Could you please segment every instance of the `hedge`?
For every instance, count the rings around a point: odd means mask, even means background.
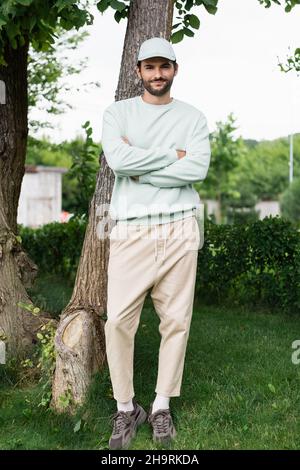
[[[274,217],[270,216],[252,223],[232,225],[217,225],[205,222],[205,241],[203,249],[199,251],[196,290],[196,300],[208,303],[219,304],[232,302],[238,305],[244,304],[282,310],[286,312],[295,312],[300,313],[300,234],[296,227],[290,222],[278,216]]]
[[[199,252],[195,293],[196,302],[215,304],[233,303],[237,305],[246,305],[261,306],[286,312],[300,313],[300,236],[298,228],[290,222],[278,216],[274,217],[270,216],[256,222],[232,225],[217,225],[208,220],[205,221],[205,241],[203,247]],[[36,229],[19,226],[19,233],[22,239],[23,246],[42,272],[61,274],[74,281],[80,256],[86,228],[86,220],[82,218],[71,218],[68,223],[52,223]]]

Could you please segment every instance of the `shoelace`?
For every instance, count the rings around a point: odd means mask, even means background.
[[[129,425],[132,419],[128,414],[128,412],[121,411],[117,411],[111,418],[111,423],[112,421],[114,425],[113,429],[113,433],[119,434],[117,433],[119,433],[125,428],[128,423]]]
[[[162,433],[162,434],[166,433],[169,427],[169,425],[170,415],[168,410],[163,410],[159,412],[157,412],[148,418],[149,422],[152,424],[154,429],[156,433]]]

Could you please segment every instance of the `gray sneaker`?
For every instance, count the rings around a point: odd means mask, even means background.
[[[109,449],[127,449],[135,436],[137,427],[146,421],[147,417],[147,414],[143,408],[133,399],[134,410],[127,412],[121,411],[117,411],[111,418],[113,425],[113,431],[109,441]]]
[[[151,425],[153,430],[153,441],[165,445],[169,445],[174,437],[176,436],[176,431],[175,427],[173,423],[172,417],[169,409],[160,409],[153,413],[152,412],[153,402],[150,406],[150,409],[148,417],[148,421]]]

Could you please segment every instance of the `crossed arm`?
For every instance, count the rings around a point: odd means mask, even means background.
[[[201,114],[197,121],[187,145],[186,151],[181,150],[169,149],[160,147],[147,149],[141,149],[137,147],[131,146],[126,136],[121,136],[121,129],[112,113],[106,110],[103,119],[102,146],[108,163],[116,175],[121,176],[128,176],[136,180],[141,184],[146,183],[163,188],[178,187],[197,182],[202,180],[206,177],[210,161],[210,153],[209,133],[205,116]]]
[[[142,175],[149,172],[163,168],[178,160],[177,150],[161,146],[153,148],[144,149],[130,145],[127,139],[121,138],[122,130],[116,116],[108,108],[104,113],[103,119],[102,138],[102,147],[109,166],[117,176],[125,176],[129,177]]]

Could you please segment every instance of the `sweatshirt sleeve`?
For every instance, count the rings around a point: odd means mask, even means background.
[[[114,113],[109,108],[104,111],[101,143],[107,162],[109,166],[117,176],[138,176],[151,171],[163,168],[178,160],[177,150],[166,147],[158,147],[146,149],[141,148],[130,145],[124,142],[122,138],[122,129]]]
[[[198,119],[189,141],[187,142],[186,155],[169,166],[163,169],[156,171],[152,171],[139,177],[139,183],[149,183],[155,186],[163,188],[178,187],[198,182],[205,179],[209,168],[211,152],[209,138],[209,133],[206,117],[202,114]]]

